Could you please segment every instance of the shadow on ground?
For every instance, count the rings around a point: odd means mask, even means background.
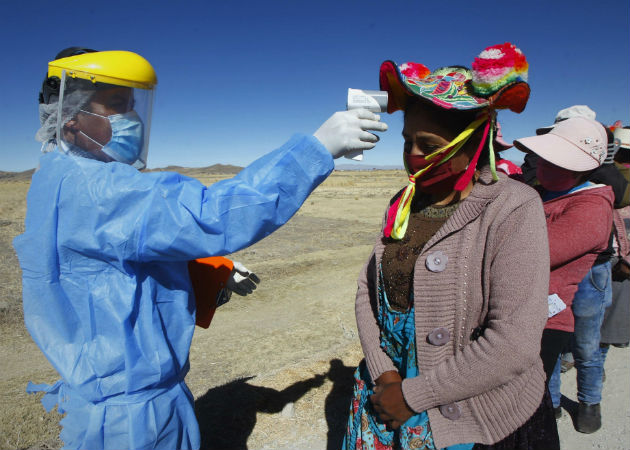
[[[573,423],[575,429],[577,414],[578,404],[579,403],[575,401],[563,395],[562,394],[561,399],[560,407],[568,413]]]
[[[328,426],[327,450],[339,448],[346,428],[348,409],[352,392],[354,367],[345,366],[341,360],[333,358],[330,362],[329,371],[295,383],[283,390],[279,390],[248,384],[252,377],[238,379],[224,385],[213,388],[195,401],[195,409],[201,432],[201,448],[211,450],[247,450],[247,441],[256,423],[256,414],[260,412],[273,414],[281,412],[286,405],[297,401],[311,389],[321,386],[327,377],[334,384],[326,399],[324,407]]]

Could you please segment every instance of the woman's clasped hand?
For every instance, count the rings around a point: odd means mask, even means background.
[[[376,380],[376,384],[374,388],[374,394],[370,396],[370,400],[374,409],[377,413],[380,419],[393,429],[397,429],[415,413],[407,406],[402,391],[402,379],[397,371],[389,371],[384,373]]]

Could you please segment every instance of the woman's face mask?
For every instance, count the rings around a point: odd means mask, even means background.
[[[100,147],[102,151],[110,157],[117,161],[128,164],[132,164],[138,160],[143,146],[143,124],[139,116],[134,110],[121,114],[116,114],[105,116],[88,111],[80,110],[84,113],[103,118],[109,121],[112,132],[111,140],[105,144],[100,143],[82,131],[78,131],[91,141]]]
[[[537,165],[536,175],[539,182],[546,190],[554,192],[559,192],[568,190],[574,187],[579,183],[580,177],[580,173],[571,171],[554,165],[547,161],[541,158],[539,158]]]
[[[416,185],[420,191],[433,194],[452,191],[458,179],[465,169],[457,171],[453,170],[452,160],[449,160],[440,165],[431,167],[416,180]],[[411,174],[414,174],[428,166],[432,162],[427,160],[424,155],[411,155],[405,151],[404,158],[408,169]]]
[[[478,138],[470,139],[478,128],[488,123],[486,115],[476,118],[467,126],[460,133],[455,133],[453,129],[461,129],[462,120],[449,116],[441,120],[436,117],[432,109],[419,106],[406,111],[403,130],[404,146],[404,152],[403,156],[408,173],[415,178],[415,187],[420,191],[433,195],[438,195],[453,192],[458,185],[468,186],[470,179],[467,172],[468,167],[475,168],[477,154],[472,154],[475,147],[480,147]]]

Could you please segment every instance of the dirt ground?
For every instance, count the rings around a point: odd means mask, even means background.
[[[196,399],[196,410],[202,432],[203,448],[215,449],[288,450],[336,450],[345,427],[353,370],[362,358],[354,318],[354,297],[358,272],[371,251],[387,200],[404,185],[406,176],[400,171],[336,172],[314,192],[294,218],[280,230],[257,244],[232,256],[258,274],[262,281],[254,295],[244,298],[235,297],[218,311],[210,328],[196,330],[190,355],[191,369],[186,380]],[[39,402],[40,395],[29,396],[24,392],[27,381],[54,383],[56,374],[31,340],[22,323],[20,273],[10,240],[22,231],[28,180],[0,180],[0,324],[0,449],[55,449],[62,446],[57,437],[59,415],[55,412],[47,414]],[[586,435],[575,432],[567,413],[558,423],[564,449],[630,449],[630,367],[627,349],[612,349],[609,354],[603,405],[604,427],[595,434]],[[563,404],[570,413],[575,409],[575,371],[563,374]],[[224,177],[216,174],[194,173],[202,182],[209,184]]]

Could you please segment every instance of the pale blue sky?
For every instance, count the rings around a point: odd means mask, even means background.
[[[506,140],[534,134],[535,128],[551,123],[559,109],[575,104],[589,104],[603,123],[630,122],[629,29],[629,0],[571,0],[511,2],[488,0],[483,2],[407,0],[229,1],[161,1],[55,2],[35,0],[16,2],[1,0],[0,51],[5,75],[0,114],[0,171],[19,171],[36,167],[40,146],[33,138],[38,126],[37,95],[49,62],[59,50],[73,45],[105,50],[132,50],[151,61],[159,77],[154,110],[148,167],[161,167],[173,164],[194,167],[218,163],[244,165],[279,146],[295,132],[313,133],[334,111],[344,109],[347,87],[378,89],[378,69],[383,60],[420,62],[433,69],[446,65],[470,65],[475,56],[488,46],[509,41],[521,48],[530,63],[529,79],[533,93],[524,113],[500,112]],[[391,127],[374,150],[366,153],[365,164],[401,164],[401,114],[382,117]],[[509,151],[507,157],[516,160],[522,157],[518,151]]]

